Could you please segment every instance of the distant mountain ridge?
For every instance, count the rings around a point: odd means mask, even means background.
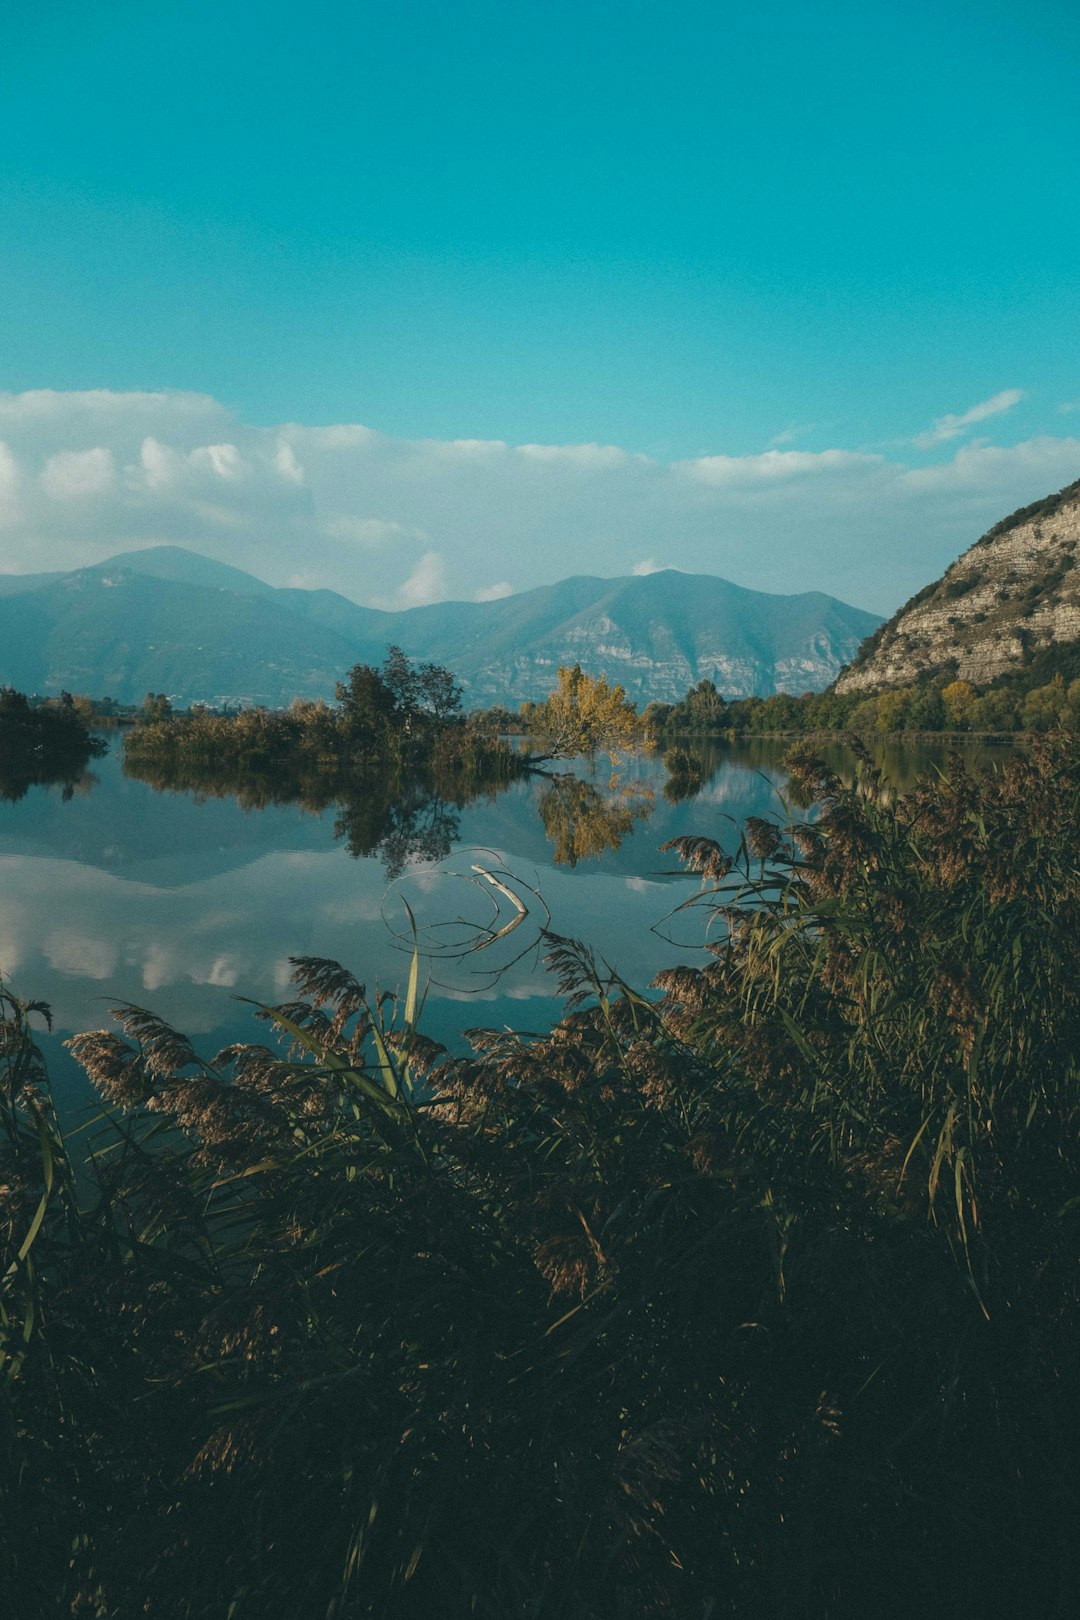
[[[272,587],[250,574],[173,545],[126,553],[71,573],[0,577],[0,682],[51,695],[63,689],[133,702],[153,688],[184,702],[234,700],[277,705],[301,697],[332,697],[334,683],[356,662],[381,662],[391,641],[416,658],[447,665],[464,681],[469,703],[517,703],[547,694],[560,664],[579,662],[586,671],[620,681],[637,701],[678,699],[694,682],[707,677],[731,697],[827,686],[880,619],[819,592],[782,597],[746,589],[714,576],[664,572],[613,579],[579,576],[494,601],[441,603],[394,612],[361,606],[332,591]]]
[[[923,588],[890,619],[879,626],[835,683],[838,693],[909,686],[946,672],[981,687],[1031,662],[1060,656],[1055,650],[1080,642],[1080,568],[1076,567],[1080,545],[1080,480],[1002,519],[970,547],[940,577]]]

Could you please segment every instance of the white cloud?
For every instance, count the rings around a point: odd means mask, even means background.
[[[235,444],[223,443],[199,447],[191,453],[190,459],[192,466],[198,469],[208,469],[217,477],[227,482],[234,482],[248,475],[251,471]],[[274,456],[275,466],[281,449]]]
[[[161,443],[152,436],[146,436],[140,448],[140,466],[146,487],[152,490],[168,489],[175,484],[181,474],[183,460],[175,450]],[[135,468],[128,468],[129,477],[134,478]]]
[[[1067,414],[1080,409],[1080,399],[1062,402],[1058,407],[1059,414]]]
[[[1002,391],[959,414],[947,414],[937,419],[931,429],[918,435],[912,442],[919,449],[929,449],[963,435],[969,427],[1010,410],[1026,397],[1025,390],[1012,388]]]
[[[663,570],[663,565],[657,563],[649,557],[634,564],[631,570],[631,574],[636,577],[645,577]]]
[[[210,396],[182,391],[120,392],[105,389],[78,391],[39,389],[20,393],[0,392],[0,423],[47,425],[54,429],[89,423],[94,429],[103,424],[120,425],[126,422],[146,422],[159,416],[175,424],[185,420],[228,419],[227,410]]]
[[[605,445],[513,447],[502,441],[399,440],[359,425],[251,427],[203,395],[37,392],[28,396],[0,395],[0,574],[83,566],[126,550],[163,542],[188,546],[279,585],[301,580],[379,607],[417,605],[444,597],[486,599],[582,573],[619,575],[661,567],[668,556],[688,571],[719,574],[752,588],[787,592],[816,589],[886,612],[942,569],[998,517],[1080,476],[1080,439],[1050,435],[1010,445],[966,442],[940,465],[911,467],[899,448],[880,454],[837,446],[820,452],[773,449],[754,455],[709,454],[674,463]]]
[[[477,590],[474,597],[477,602],[483,602],[499,600],[507,597],[513,594],[515,588],[508,582],[502,581]]]
[[[321,531],[328,537],[365,546],[379,546],[387,542],[414,539],[423,540],[429,538],[424,531],[408,528],[397,522],[377,518],[353,516],[347,513],[335,513],[324,521]]]
[[[116,477],[112,454],[107,447],[97,447],[90,450],[80,452],[70,451],[60,452],[49,457],[41,475],[41,484],[46,494],[57,501],[105,494],[112,486]]]
[[[1043,436],[1007,448],[981,443],[963,446],[948,463],[906,470],[897,482],[902,489],[939,494],[964,491],[985,495],[1012,487],[1019,472],[1024,472],[1045,493],[1074,480],[1080,473],[1080,438],[1059,438]]]
[[[233,953],[222,953],[217,956],[206,970],[192,974],[195,982],[225,988],[234,988],[239,979],[241,970]]]
[[[17,514],[16,502],[18,493],[19,469],[16,459],[7,443],[0,439],[0,527],[16,522]]]
[[[588,443],[577,445],[555,445],[525,444],[517,447],[516,454],[527,459],[544,463],[559,463],[587,471],[608,469],[622,466],[635,460],[647,462],[647,457],[634,455],[617,447]]]
[[[395,607],[406,608],[425,605],[445,598],[447,594],[447,582],[445,561],[437,551],[429,550],[423,554],[397,593]]]
[[[768,442],[767,449],[778,448],[791,443],[813,431],[816,424],[812,423],[807,423],[800,425],[792,425],[773,436]]]
[[[302,436],[318,449],[324,451],[352,450],[369,447],[381,437],[374,430],[359,424],[342,424],[316,428],[307,428],[295,424],[284,431],[291,437]]]
[[[97,980],[107,980],[115,970],[118,949],[105,938],[65,927],[48,935],[43,941],[43,953],[51,968],[65,973]]]
[[[757,455],[737,457],[712,455],[676,464],[686,475],[703,482],[719,486],[759,485],[838,473],[848,474],[877,470],[885,464],[879,455],[833,449],[817,452],[769,450]]]
[[[282,439],[278,444],[273,459],[273,464],[282,477],[292,483],[299,484],[304,483],[304,470],[297,458],[293,448],[286,440]]]

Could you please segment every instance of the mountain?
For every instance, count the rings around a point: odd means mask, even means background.
[[[635,700],[675,699],[704,677],[730,695],[804,690],[826,686],[880,620],[821,593],[781,596],[751,591],[716,577],[663,571],[642,577],[607,579],[582,576],[491,602],[445,602],[395,613],[364,607],[330,590],[277,589],[251,575],[178,547],[165,546],[120,555],[92,567],[61,574],[0,577],[0,682],[45,694],[66,690],[138,702],[147,690],[164,691],[180,701],[233,699],[277,705],[296,697],[331,697],[335,682],[356,662],[382,662],[388,642],[398,643],[411,656],[448,666],[465,682],[469,702],[515,704],[551,690],[558,665],[574,662],[621,682]]]
[[[589,673],[606,673],[638,701],[679,698],[697,679],[710,678],[728,695],[784,690],[797,692],[826,685],[865,625],[872,628],[875,617],[819,593],[780,597],[747,590],[715,577],[663,571],[651,575],[608,580],[580,576],[494,603],[442,605],[412,610],[402,618],[400,642],[409,651],[413,635],[429,649],[423,654],[460,671],[475,692],[490,700],[517,701],[549,691],[558,666],[578,661]]]
[[[51,583],[63,577],[62,571],[47,573],[16,575],[0,575],[0,596],[19,595],[35,590],[46,584]]]
[[[1080,535],[1080,485],[1080,481],[1006,517],[979,539],[936,581],[925,587],[870,637],[835,683],[838,693],[908,686],[942,673],[953,673],[979,687],[1035,661],[1045,667],[1080,641],[1080,572],[1076,566]]]

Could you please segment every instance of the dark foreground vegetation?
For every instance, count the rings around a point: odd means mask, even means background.
[[[82,774],[90,759],[104,752],[106,745],[91,735],[84,716],[67,694],[59,701],[32,707],[25,694],[10,688],[0,688],[0,800],[15,801],[22,798],[32,785],[59,783],[71,788]]]
[[[548,940],[569,1010],[550,1033],[472,1032],[471,1055],[451,1057],[424,1039],[415,970],[402,1007],[376,1002],[336,963],[296,960],[296,1001],[263,1014],[291,1046],[236,1045],[206,1059],[147,1011],[119,1008],[118,1025],[73,1040],[107,1116],[88,1169],[60,1136],[27,1005],[4,997],[0,1052],[0,1217],[3,1231],[0,1610],[31,1617],[487,1617],[491,1620],[637,1620],[642,1617],[1072,1616],[1080,1571],[1078,1414],[1080,1410],[1080,1140],[1078,1136],[1080,755],[1068,738],[1035,748],[1000,775],[928,781],[891,806],[868,766],[849,789],[809,757],[794,761],[797,793],[822,805],[819,820],[787,827],[752,820],[735,865],[708,838],[682,840],[675,853],[702,875],[714,940],[703,966],[660,975],[661,1000],[646,1000],[564,938]]]
[[[917,685],[874,693],[828,691],[726,700],[709,680],[702,681],[675,705],[652,703],[644,716],[654,734],[667,741],[687,735],[804,735],[825,731],[850,731],[863,734],[972,732],[976,733],[1047,732],[1058,729],[1080,732],[1080,643],[1075,652],[1060,648],[982,689],[948,674]]]

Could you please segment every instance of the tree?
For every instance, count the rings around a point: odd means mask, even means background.
[[[907,718],[908,726],[913,730],[938,732],[944,729],[946,714],[941,692],[936,684],[914,688]]]
[[[153,722],[166,719],[172,714],[172,706],[166,694],[160,693],[147,692],[142,705],[142,716],[149,722]]]
[[[973,684],[965,680],[957,679],[942,688],[941,697],[949,723],[957,729],[967,730],[971,728],[977,696],[977,692]]]
[[[710,733],[718,733],[728,728],[731,723],[728,704],[711,680],[703,679],[690,689],[682,701],[669,709],[662,722],[665,730]]]
[[[425,663],[419,670],[416,686],[417,695],[423,708],[429,712],[437,725],[442,726],[460,714],[463,694],[463,688],[450,671],[433,663]]]
[[[419,694],[420,677],[414,668],[410,659],[398,645],[390,644],[381,671],[382,680],[392,695],[403,719],[409,722],[418,712],[420,707]]]
[[[1059,673],[1047,684],[1029,691],[1022,699],[1020,707],[1020,718],[1023,728],[1034,731],[1046,731],[1061,723],[1068,706],[1068,699],[1063,678]]]
[[[799,713],[798,699],[790,695],[781,693],[773,693],[763,700],[760,715],[761,729],[770,732],[797,729]]]
[[[534,762],[602,751],[608,752],[614,761],[619,751],[640,746],[645,740],[646,728],[634,705],[627,698],[621,685],[610,686],[605,677],[592,678],[575,665],[558,669],[558,685],[543,703],[532,706],[529,716],[529,733],[543,751],[533,756]]]
[[[1006,690],[992,689],[976,699],[972,706],[971,729],[990,731],[1007,731],[1016,729],[1018,722],[1014,696]]]
[[[1073,730],[1080,730],[1080,678],[1076,678],[1070,684],[1067,691],[1066,704],[1061,716],[1061,723]]]
[[[341,707],[341,727],[346,742],[354,749],[371,750],[399,720],[399,710],[395,695],[381,673],[370,665],[357,664],[350,669],[346,682],[336,684],[335,695]]]
[[[877,698],[876,711],[876,729],[886,734],[902,730],[907,723],[909,706],[912,695],[911,690],[906,688],[898,688],[881,693]]]
[[[858,732],[875,732],[878,728],[878,708],[877,699],[872,697],[861,700],[848,717],[848,724],[851,730]]]

